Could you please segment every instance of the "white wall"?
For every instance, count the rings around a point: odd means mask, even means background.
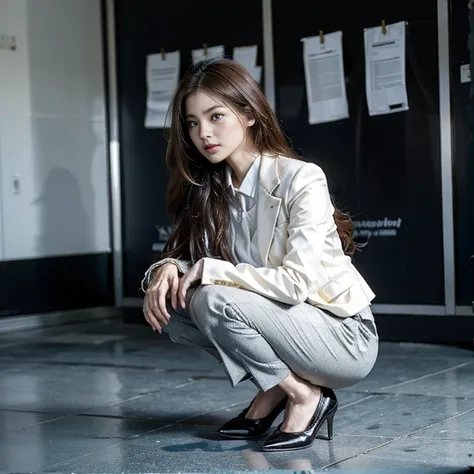
[[[0,152],[2,183],[4,260],[109,251],[109,210],[107,182],[104,85],[99,0],[0,0],[0,34],[15,34],[18,45],[16,53],[0,52]],[[12,179],[19,174],[21,190],[19,194],[12,193]],[[5,20],[5,11],[17,19],[13,22]]]
[[[18,240],[23,240],[23,235],[30,233],[38,226],[39,222],[20,218],[22,211],[28,207],[28,195],[31,195],[32,181],[32,173],[23,173],[22,180],[23,192],[14,199],[11,193],[12,177],[16,169],[14,164],[18,162],[18,169],[26,169],[31,161],[31,129],[29,117],[30,105],[28,51],[28,42],[26,28],[26,0],[0,0],[0,34],[16,36],[17,52],[0,50],[0,157],[1,183],[2,253],[1,257],[6,259],[11,247],[10,243],[12,234],[16,234]]]

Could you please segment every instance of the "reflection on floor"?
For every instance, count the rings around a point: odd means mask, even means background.
[[[358,385],[337,392],[340,408],[335,419],[335,437],[333,441],[316,440],[312,448],[292,453],[261,453],[258,442],[222,440],[216,433],[216,428],[241,410],[255,394],[254,386],[249,381],[232,390],[221,367],[205,352],[173,344],[164,336],[158,336],[145,326],[121,326],[118,321],[109,320],[34,331],[16,332],[0,336],[0,471],[17,472],[230,472],[268,470],[283,472],[380,472],[461,473],[474,464],[474,352],[465,349],[407,344],[382,344],[378,363],[368,378]]]

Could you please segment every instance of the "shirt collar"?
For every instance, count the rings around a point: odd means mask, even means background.
[[[259,178],[260,156],[259,155],[254,161],[243,180],[240,187],[238,191],[239,192],[249,197],[254,198],[256,197],[257,188],[258,186]],[[230,186],[233,193],[235,194],[235,189],[232,183],[232,170],[229,165],[227,168],[227,180],[228,186]]]

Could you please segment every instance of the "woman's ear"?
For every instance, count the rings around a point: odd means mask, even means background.
[[[251,109],[249,105],[247,105],[246,107],[245,105],[244,111],[243,113],[246,120],[247,126],[248,127],[250,127],[254,125],[256,121],[253,117],[254,114],[253,114]]]

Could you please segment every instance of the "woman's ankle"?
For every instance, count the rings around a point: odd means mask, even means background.
[[[299,377],[294,374],[290,374],[285,380],[280,383],[280,388],[285,392],[289,399],[290,403],[298,404],[302,404],[313,401],[315,397],[319,397],[321,392],[320,387],[316,386],[305,380]]]
[[[286,395],[284,391],[277,386],[276,386],[271,389],[266,391],[260,390],[256,397],[254,402],[250,408],[246,415],[247,418],[261,418],[267,416],[283,399]]]
[[[266,397],[272,398],[280,400],[284,398],[287,394],[277,385],[270,389],[265,392],[262,393],[264,393]]]

